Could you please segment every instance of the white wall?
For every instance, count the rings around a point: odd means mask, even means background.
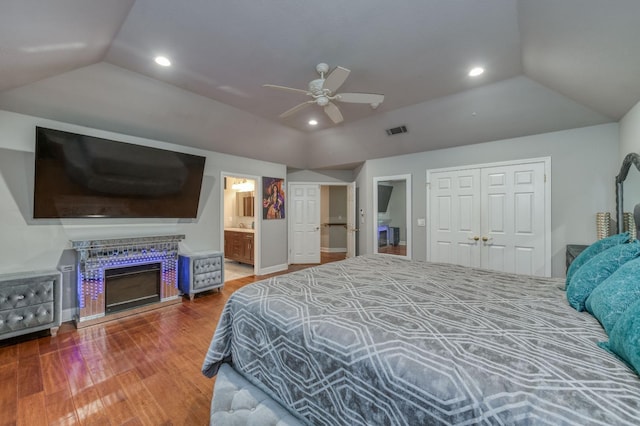
[[[328,188],[328,222],[335,223],[346,223],[347,217],[347,186],[323,186],[320,188]],[[329,247],[332,252],[347,252],[347,232],[346,227],[339,225],[329,226]]]
[[[640,154],[640,101],[620,120],[620,153],[619,151],[620,164],[628,153],[634,152]]]
[[[473,143],[508,139],[523,135],[529,135],[571,129],[598,124],[611,123],[610,119],[524,76],[520,76],[490,84],[484,85],[452,95],[385,112],[383,103],[379,114],[352,122],[348,120],[339,125],[308,134],[308,156],[306,168],[315,169],[357,162],[373,158],[384,158],[397,154],[399,147],[405,152],[422,152]],[[387,136],[385,129],[406,125],[409,133]]]
[[[80,239],[180,234],[185,234],[186,238],[180,245],[181,249],[192,250],[222,250],[220,224],[222,185],[220,178],[222,171],[246,175],[259,175],[285,178],[287,168],[283,165],[223,154],[73,125],[35,117],[0,111],[0,235],[3,243],[0,247],[0,273],[28,270],[57,268],[60,264],[74,263],[69,254],[71,239]],[[42,126],[105,138],[205,156],[206,160],[198,218],[193,220],[147,219],[86,219],[32,220],[32,202],[34,170],[35,126]],[[287,229],[285,220],[261,221],[260,233],[261,251],[261,268],[280,267],[287,264]],[[74,304],[75,297],[70,288],[71,277],[67,276],[62,307],[67,310]]]
[[[619,165],[619,124],[605,124],[595,126],[485,143],[366,161],[365,167],[360,169],[356,180],[360,189],[361,208],[365,209],[366,224],[360,223],[360,253],[369,253],[372,249],[373,240],[371,219],[375,219],[375,210],[372,204],[372,179],[376,177],[410,173],[412,177],[412,205],[413,259],[426,260],[426,228],[416,226],[417,218],[426,218],[426,170],[437,168],[550,156],[552,160],[552,243],[552,276],[565,276],[565,245],[570,244],[587,244],[596,241],[595,213],[603,211],[615,212],[615,188],[614,181]]]
[[[321,225],[320,232],[320,247],[323,252],[329,251],[330,247],[330,228],[323,225],[330,221],[330,187],[326,186],[320,186],[320,221]]]
[[[287,177],[287,181],[294,183],[302,183],[306,182],[319,183],[344,183],[353,182],[354,178],[354,174],[353,170],[320,170],[316,171],[312,170],[289,170]]]
[[[306,151],[305,134],[214,100],[146,76],[104,62],[100,62],[0,93],[0,109],[154,140],[160,140],[177,144],[244,157],[286,164],[296,167],[306,167]]]

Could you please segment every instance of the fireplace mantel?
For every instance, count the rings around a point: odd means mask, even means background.
[[[79,326],[84,323],[90,325],[105,317],[105,270],[152,263],[157,263],[161,264],[160,306],[172,301],[179,302],[179,292],[177,282],[178,250],[179,242],[184,239],[185,235],[166,235],[164,236],[152,236],[82,240],[71,240],[72,247],[77,253],[77,306],[76,325]]]
[[[136,237],[117,238],[103,239],[81,240],[71,240],[72,248],[78,251],[85,250],[89,250],[95,248],[105,248],[125,246],[133,244],[139,245],[170,242],[178,242],[184,239],[185,235],[179,235],[154,236]]]

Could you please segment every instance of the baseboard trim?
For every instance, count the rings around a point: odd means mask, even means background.
[[[284,271],[288,269],[288,264],[279,264],[281,265],[276,265],[265,268],[263,268],[256,272],[256,275],[260,276],[262,275],[266,275],[278,272]]]
[[[69,308],[67,309],[63,309],[62,311],[61,318],[62,322],[69,322],[73,320],[75,315],[76,315],[77,311],[75,308]]]
[[[345,253],[347,252],[347,248],[335,248],[325,247],[321,247],[321,252],[324,253]]]

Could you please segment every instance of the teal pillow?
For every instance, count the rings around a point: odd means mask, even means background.
[[[608,343],[601,344],[601,346],[617,355],[631,366],[636,372],[640,374],[640,299],[632,305],[622,314],[613,328],[610,334]]]
[[[571,283],[566,290],[568,303],[577,310],[582,312],[585,308],[585,302],[592,292],[597,286],[611,275],[622,265],[640,255],[640,241],[637,240],[631,243],[616,245],[594,256],[583,265],[575,274],[572,278]]]
[[[609,335],[619,318],[632,304],[640,299],[640,257],[626,263],[594,289],[585,304],[586,310],[599,320],[607,333]]]
[[[599,240],[592,244],[580,253],[573,261],[569,267],[567,272],[566,285],[567,289],[569,287],[573,276],[580,268],[584,264],[596,255],[611,247],[629,242],[630,234],[626,232],[624,233],[618,234]]]

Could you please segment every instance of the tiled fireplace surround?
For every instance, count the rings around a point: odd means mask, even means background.
[[[112,315],[105,315],[105,270],[113,268],[123,268],[130,266],[157,263],[161,264],[160,302],[155,304],[152,308],[180,301],[177,279],[179,241],[184,239],[185,235],[169,235],[167,236],[146,236],[146,237],[72,241],[72,248],[77,251],[77,314],[75,318],[76,325],[80,327],[111,319]]]

